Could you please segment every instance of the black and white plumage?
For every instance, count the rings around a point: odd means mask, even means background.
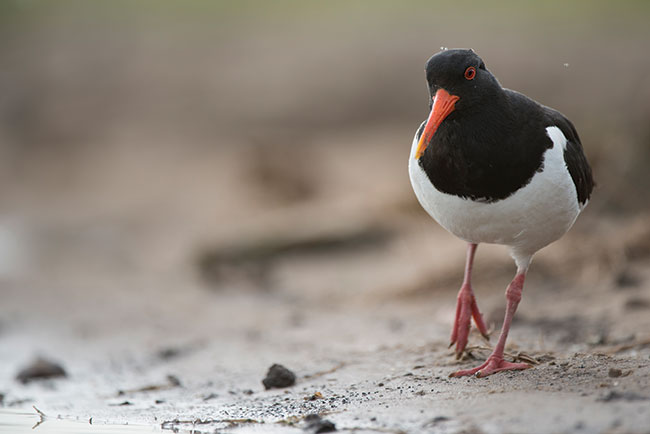
[[[583,151],[579,137],[572,123],[559,112],[540,104],[517,92],[502,88],[497,80],[486,68],[481,58],[471,50],[445,50],[433,56],[425,65],[430,97],[431,114],[418,130],[414,139],[409,159],[409,174],[414,191],[423,208],[445,229],[470,244],[465,280],[461,293],[467,291],[475,305],[471,310],[479,328],[483,328],[469,280],[475,247],[480,243],[494,243],[508,246],[516,263],[521,282],[535,253],[567,232],[589,200],[594,185],[590,168]],[[458,311],[451,343],[460,336],[456,354],[463,353],[470,319],[459,318]],[[479,373],[490,375],[489,369],[484,367]],[[459,293],[459,311],[464,307]]]

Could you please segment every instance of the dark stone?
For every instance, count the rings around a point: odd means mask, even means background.
[[[597,399],[597,401],[603,402],[622,401],[637,401],[650,400],[650,397],[637,394],[633,392],[627,392],[609,391],[607,394]]]
[[[291,386],[295,384],[296,377],[294,373],[285,367],[279,364],[273,364],[269,369],[266,376],[262,381],[264,386],[266,390],[273,388],[282,388]]]
[[[305,431],[309,431],[317,434],[337,431],[334,423],[328,420],[322,418],[317,414],[311,414],[307,416],[304,419],[306,423]]]
[[[171,387],[180,387],[181,385],[181,383],[179,379],[174,375],[167,375],[167,379]]]
[[[610,368],[608,372],[608,376],[612,378],[621,377],[622,375],[622,370],[621,370],[617,368]]]
[[[161,359],[165,360],[169,360],[177,357],[181,354],[181,350],[178,348],[172,347],[168,347],[162,349],[158,351],[157,356]]]
[[[632,273],[628,270],[622,270],[616,275],[614,280],[615,284],[618,288],[628,288],[640,286],[641,280],[636,274]]]
[[[128,406],[133,405],[133,403],[125,400],[119,403],[113,403],[107,405],[114,407],[121,406]]]
[[[624,308],[627,310],[639,310],[650,309],[650,300],[640,297],[630,297],[625,301]]]
[[[203,398],[203,401],[207,401],[218,397],[218,394],[215,393],[211,393],[209,394]]]
[[[437,416],[424,425],[426,427],[433,427],[448,421],[450,420],[450,418],[446,416]]]
[[[66,377],[67,375],[64,369],[58,364],[39,357],[17,374],[16,379],[25,385],[31,381],[45,379],[62,377]]]

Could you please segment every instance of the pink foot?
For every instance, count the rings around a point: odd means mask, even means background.
[[[514,363],[505,361],[502,357],[497,356],[493,354],[489,356],[487,360],[481,365],[475,368],[466,370],[461,370],[450,374],[450,377],[457,377],[474,375],[478,378],[484,377],[495,373],[507,370],[521,370],[531,368],[532,366],[526,363]]]
[[[455,319],[452,331],[450,347],[455,343],[456,347],[455,351],[457,360],[460,358],[467,344],[471,323],[472,316],[477,327],[482,335],[489,340],[487,329],[477,305],[475,297],[470,284],[463,284],[458,294]]]

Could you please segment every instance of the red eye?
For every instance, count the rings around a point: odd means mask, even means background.
[[[470,66],[465,70],[464,77],[468,80],[472,80],[474,79],[476,74],[476,70],[475,68]]]

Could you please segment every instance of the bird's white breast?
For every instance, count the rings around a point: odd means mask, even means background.
[[[567,168],[563,155],[567,141],[559,128],[551,126],[545,129],[554,146],[545,152],[543,171],[535,173],[529,183],[505,199],[494,202],[480,202],[437,191],[414,156],[418,141],[414,139],[409,160],[409,173],[412,186],[421,205],[438,223],[451,233],[468,242],[504,244],[512,248],[513,256],[530,257],[538,250],[561,237],[573,224],[581,209],[578,202],[576,190]]]

